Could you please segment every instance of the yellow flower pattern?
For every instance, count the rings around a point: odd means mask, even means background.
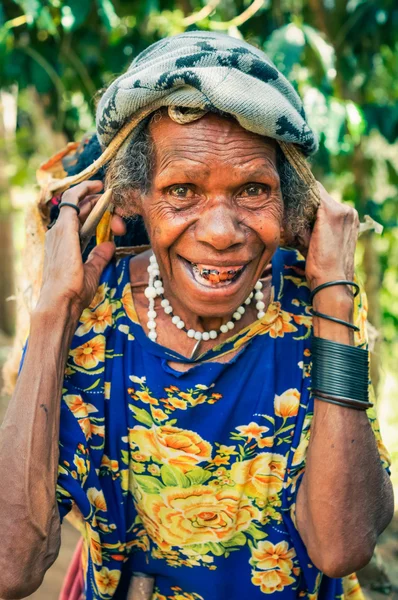
[[[295,520],[295,499],[305,467],[313,414],[309,391],[311,376],[311,318],[302,259],[293,251],[280,251],[273,265],[273,285],[270,305],[263,317],[202,357],[201,364],[182,374],[169,369],[170,352],[147,339],[140,326],[131,293],[128,258],[110,264],[90,306],[83,312],[66,365],[62,404],[59,473],[57,491],[61,517],[73,507],[80,516],[85,543],[86,600],[111,600],[122,585],[124,567],[158,574],[152,600],[214,600],[218,595],[208,591],[227,584],[230,600],[247,597],[256,600],[270,594],[282,600],[298,597],[310,600],[362,600],[361,592],[354,574],[342,586],[341,580],[328,580],[318,571],[300,545]],[[374,412],[368,411],[382,462],[387,469],[389,462]],[[366,310],[363,295],[356,298],[355,318],[363,330]],[[222,363],[212,360],[240,348],[239,360]],[[356,343],[365,343],[362,329]]]

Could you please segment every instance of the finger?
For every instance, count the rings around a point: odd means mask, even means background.
[[[100,192],[103,188],[103,182],[100,180],[95,180],[91,181],[85,181],[65,191],[62,195],[62,199],[69,202],[73,203],[77,203],[89,194],[95,194]]]
[[[61,202],[67,202],[72,204],[79,205],[81,200],[83,200],[87,195],[92,194],[90,195],[100,192],[103,187],[103,182],[99,180],[93,181],[86,181],[79,184],[63,193],[61,197]],[[65,206],[60,208],[60,214],[58,220],[70,220],[73,213],[78,216],[76,210],[71,207]]]
[[[320,193],[321,204],[320,206],[324,208],[336,208],[341,206],[341,203],[331,196],[321,183],[317,181],[317,183]]]
[[[85,271],[95,278],[95,280],[98,284],[98,282],[103,271],[109,262],[112,258],[115,252],[116,247],[113,242],[104,242],[94,248],[90,253],[84,266]]]
[[[82,225],[84,223],[91,212],[94,208],[96,204],[101,196],[101,194],[90,194],[83,199],[79,203],[80,212],[79,219]]]
[[[126,225],[124,221],[119,215],[115,214],[112,216],[111,225],[111,229],[114,235],[118,236],[122,236],[126,234]]]

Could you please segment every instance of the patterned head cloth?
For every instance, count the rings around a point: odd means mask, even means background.
[[[247,130],[276,139],[287,158],[308,187],[308,203],[306,212],[309,221],[313,223],[320,200],[318,186],[304,158],[317,150],[317,139],[307,123],[301,100],[292,86],[267,57],[264,53],[245,42],[223,34],[199,31],[193,31],[165,39],[154,44],[137,56],[126,73],[118,77],[108,88],[99,102],[97,113],[97,135],[103,152],[100,157],[80,173],[61,179],[47,178],[43,189],[43,202],[76,184],[93,176],[119,152],[127,147],[126,140],[136,135],[145,122],[147,117],[162,107],[168,107],[169,116],[179,123],[184,124],[200,118],[210,111],[232,116]]]
[[[247,130],[282,141],[296,144],[306,156],[317,150],[317,141],[306,120],[302,102],[292,86],[276,68],[264,53],[243,41],[218,33],[195,31],[162,40],[152,45],[135,59],[126,73],[117,78],[103,95],[97,110],[97,134],[104,149],[128,121],[149,106],[155,107],[166,106],[199,109],[203,111],[217,111],[231,115]]]

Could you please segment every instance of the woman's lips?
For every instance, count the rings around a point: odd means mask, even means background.
[[[198,283],[203,286],[214,289],[227,287],[236,282],[244,271],[247,265],[234,265],[229,266],[211,265],[200,263],[193,263],[181,257],[181,259],[188,269],[193,279]]]

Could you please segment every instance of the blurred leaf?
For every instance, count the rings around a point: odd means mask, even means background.
[[[53,86],[53,83],[48,71],[43,67],[43,65],[32,59],[31,68],[31,80],[37,90],[40,94],[44,94],[49,93]]]
[[[302,30],[304,34],[306,42],[310,46],[319,62],[325,75],[328,79],[333,80],[336,74],[334,48],[325,41],[319,32],[307,25],[303,25]]]
[[[326,126],[324,130],[325,140],[325,145],[331,154],[337,155],[341,150],[341,135],[346,119],[346,108],[343,102],[333,97],[329,99],[328,108],[328,117]]]
[[[91,6],[91,0],[86,0],[83,2],[80,0],[67,0],[67,2],[64,2],[61,8],[62,17],[61,21],[64,28],[68,31],[72,31],[76,29],[82,25],[85,21],[90,12]]]
[[[264,45],[264,49],[276,66],[282,71],[284,75],[288,77],[291,72],[294,65],[299,62],[305,45],[305,37],[302,29],[292,22],[290,24],[275,30],[271,35]]]
[[[388,173],[388,175],[390,183],[398,187],[398,172],[390,160],[386,160],[386,165]]]
[[[347,127],[352,139],[354,144],[358,144],[366,128],[366,122],[363,113],[359,107],[353,102],[347,102],[346,105]]]
[[[308,121],[310,125],[317,133],[319,135],[324,132],[328,125],[329,117],[329,110],[326,96],[320,92],[318,88],[308,86],[303,95],[303,102]]]
[[[173,11],[165,10],[160,13],[153,13],[149,15],[147,23],[147,31],[153,34],[155,33],[162,37],[167,37],[165,36],[175,35],[184,31],[183,20],[184,14],[180,9],[176,9]]]
[[[40,18],[40,13],[42,8],[41,4],[39,0],[14,0],[15,3],[20,6],[23,11],[23,13],[29,17],[29,23],[32,24],[39,16]]]
[[[113,5],[111,0],[98,0],[99,10],[99,14],[107,30],[111,32],[113,28],[118,26],[120,21],[116,13]]]
[[[37,19],[36,26],[40,29],[46,31],[51,35],[57,35],[57,28],[51,16],[50,12],[47,7],[42,7],[39,15]]]
[[[147,0],[147,1],[143,3],[143,15],[147,16],[155,12],[157,13],[160,12],[160,7],[159,0]]]
[[[368,132],[374,129],[378,130],[385,137],[388,142],[393,143],[398,138],[398,102],[397,104],[384,106],[373,104],[365,104],[363,107],[364,114],[367,122],[367,128]]]

